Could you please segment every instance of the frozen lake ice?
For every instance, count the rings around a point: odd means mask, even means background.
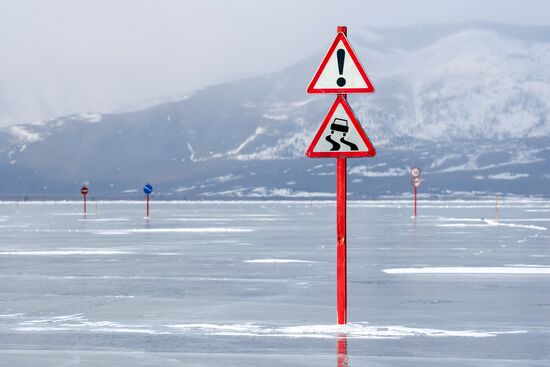
[[[496,222],[494,201],[421,201],[417,220],[411,218],[412,209],[408,200],[348,202],[348,326],[335,326],[335,208],[333,202],[152,202],[151,221],[145,220],[143,202],[89,202],[89,214],[84,218],[80,202],[0,203],[0,366],[103,366],[124,364],[140,366],[549,366],[550,358],[550,200],[510,199],[501,202],[500,217]]]

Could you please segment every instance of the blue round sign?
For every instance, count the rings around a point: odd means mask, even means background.
[[[150,195],[153,191],[153,188],[151,184],[147,183],[143,188],[144,193],[148,195],[149,193]]]

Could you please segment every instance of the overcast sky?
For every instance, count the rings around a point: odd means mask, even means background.
[[[397,26],[424,23],[441,23],[480,20],[529,25],[550,25],[550,0],[359,0],[355,1],[297,0],[226,0],[0,0],[0,126],[33,121],[77,112],[94,111],[106,112],[159,97],[178,96],[208,85],[277,70],[328,47],[337,24],[345,24],[352,29],[368,26]]]

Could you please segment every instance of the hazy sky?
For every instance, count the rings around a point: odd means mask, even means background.
[[[107,112],[125,106],[163,96],[181,95],[207,85],[277,70],[327,47],[338,24],[347,24],[350,29],[368,26],[395,26],[424,23],[443,23],[470,20],[484,20],[515,24],[550,25],[550,0],[359,0],[355,1],[297,0],[264,1],[260,0],[80,0],[0,0],[0,126],[33,121],[76,112],[94,111]]]

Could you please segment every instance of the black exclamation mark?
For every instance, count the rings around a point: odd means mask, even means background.
[[[344,49],[340,49],[338,50],[337,51],[337,59],[338,65],[339,75],[343,75],[345,56],[345,51]],[[341,77],[339,77],[336,82],[339,87],[341,87],[345,86],[346,82],[345,78]]]

